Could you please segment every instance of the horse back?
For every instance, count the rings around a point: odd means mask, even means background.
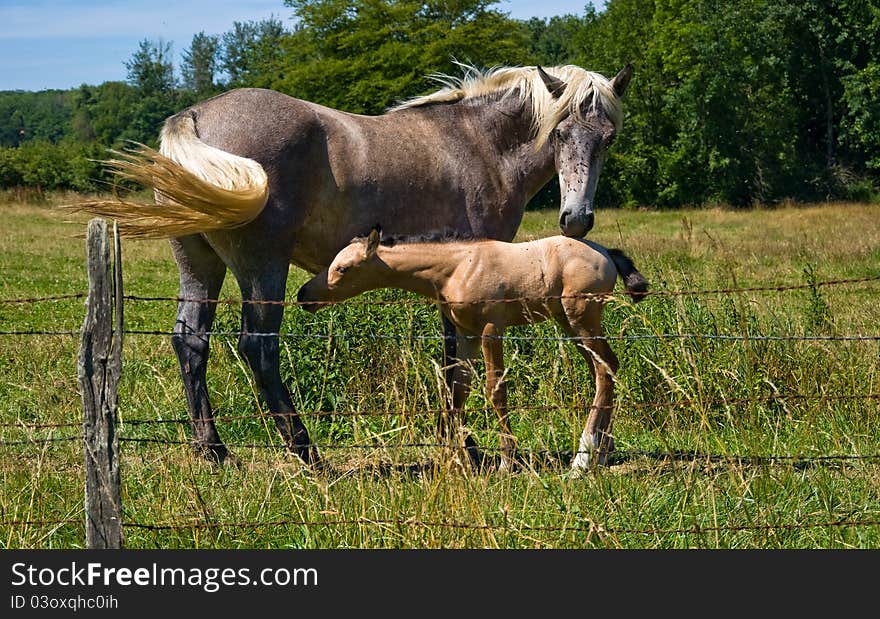
[[[277,161],[281,154],[295,150],[298,142],[306,142],[322,129],[313,110],[315,105],[273,90],[257,88],[240,88],[231,90],[196,104],[179,113],[191,115],[194,119],[199,138],[207,144],[231,153],[256,160],[265,166]]]

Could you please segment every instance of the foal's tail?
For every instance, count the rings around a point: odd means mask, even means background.
[[[630,296],[635,304],[644,299],[648,292],[649,284],[645,278],[636,268],[632,260],[619,249],[607,249],[609,254],[617,269],[620,276],[624,283],[626,291]]]
[[[173,237],[241,226],[254,219],[263,210],[268,198],[268,179],[263,167],[255,160],[237,156],[206,144],[199,139],[193,114],[184,112],[166,119],[161,134],[159,151],[140,144],[123,152],[114,151],[115,158],[103,162],[116,177],[132,181],[153,189],[156,197],[155,204],[130,201],[115,196],[111,199],[82,201],[66,206],[70,210],[90,213],[118,220],[121,234],[132,237],[151,238]]]

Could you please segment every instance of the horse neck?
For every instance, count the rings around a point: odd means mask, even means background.
[[[390,247],[380,246],[379,257],[388,267],[386,285],[405,289],[430,298],[440,297],[445,286],[466,250],[461,243],[402,243]]]
[[[521,102],[515,92],[483,96],[477,99],[467,99],[451,105],[430,106],[435,113],[445,116],[460,127],[464,123],[467,132],[455,131],[452,135],[470,133],[472,140],[482,149],[489,150],[504,178],[513,184],[512,188],[530,198],[546,184],[555,174],[555,160],[551,140],[537,149],[532,127],[532,116],[530,104]]]
[[[532,114],[530,104],[520,102],[516,93],[510,93],[493,102],[491,97],[483,107],[482,124],[489,142],[495,146],[506,170],[506,178],[515,179],[522,190],[529,199],[555,175],[555,159],[550,140],[538,149],[532,126]]]

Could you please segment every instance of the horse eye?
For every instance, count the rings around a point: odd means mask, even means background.
[[[340,266],[336,267],[336,271],[340,274],[343,274],[347,271],[349,267],[345,266]]]

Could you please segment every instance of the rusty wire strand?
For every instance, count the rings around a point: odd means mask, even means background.
[[[119,426],[158,425],[176,425],[249,420],[264,420],[278,418],[339,416],[344,417],[386,417],[393,416],[408,417],[441,415],[448,412],[446,409],[419,409],[421,410],[314,411],[266,413],[259,413],[244,415],[218,415],[211,419],[197,420],[186,418],[162,419],[121,419]],[[760,403],[769,403],[792,400],[826,402],[839,401],[880,400],[880,393],[838,395],[810,394],[792,394],[778,393],[764,396],[737,398],[721,398],[705,400],[689,399],[674,401],[659,400],[650,402],[633,402],[624,404],[626,408],[640,410],[655,408],[684,408],[690,406],[706,406],[710,407]],[[79,427],[83,422],[35,423],[13,422],[2,422],[0,427],[27,430]],[[510,405],[512,411],[535,411],[570,410],[580,413],[581,407],[571,407],[561,404],[554,405]],[[468,415],[481,413],[486,414],[495,413],[492,407],[480,407],[465,410]],[[591,410],[598,407],[590,406],[582,409]]]
[[[794,531],[819,528],[870,527],[880,526],[880,519],[870,519],[860,520],[848,518],[820,522],[798,523],[723,525],[706,526],[695,524],[689,527],[665,528],[654,527],[645,528],[614,527],[590,521],[568,525],[537,525],[505,523],[472,523],[457,521],[431,521],[414,518],[381,519],[375,518],[340,518],[315,520],[301,519],[281,519],[258,522],[250,521],[206,522],[201,521],[160,523],[123,522],[122,527],[152,531],[174,531],[291,526],[313,527],[358,526],[412,527],[425,528],[446,528],[460,530],[483,530],[505,531],[511,533],[562,533],[569,532],[602,535],[691,535],[722,532]],[[8,527],[19,526],[54,526],[68,524],[83,524],[80,519],[61,519],[0,521],[0,526]]]
[[[234,305],[248,304],[293,306],[310,305],[332,305],[344,303],[350,305],[399,305],[432,304],[438,301],[426,299],[371,300],[306,302],[279,300],[255,300],[226,298],[219,299],[137,295],[124,295],[125,300],[148,302],[166,301],[196,303],[208,303]],[[828,286],[864,283],[880,281],[880,275],[855,278],[826,280],[812,283],[801,284],[768,285],[737,288],[700,289],[678,290],[657,290],[635,294],[639,297],[662,296],[668,297],[747,293],[752,292],[782,292]],[[488,299],[464,301],[442,300],[442,304],[449,305],[487,303],[500,303],[581,298],[610,301],[615,300],[627,302],[625,295],[610,293],[584,293],[571,295],[553,295],[541,297],[519,297],[507,299]],[[0,304],[24,304],[84,298],[86,293],[67,294],[36,297],[0,299]]]
[[[633,296],[611,293],[581,293],[568,295],[550,295],[538,297],[517,297],[502,299],[482,299],[463,301],[444,299],[434,299],[412,298],[391,300],[317,301],[258,300],[226,298],[222,299],[128,295],[123,298],[127,300],[148,302],[165,301],[235,305],[246,304],[296,306],[321,306],[347,304],[352,305],[426,305],[437,303],[444,305],[463,305],[501,303],[515,303],[545,300],[586,299],[609,302],[616,300],[628,303],[627,296]],[[770,285],[737,288],[698,289],[672,291],[668,290],[658,290],[635,293],[635,297],[665,296],[663,297],[733,294],[752,292],[782,292],[826,286],[853,284],[880,281],[880,275],[856,278],[828,280],[805,284]]]

